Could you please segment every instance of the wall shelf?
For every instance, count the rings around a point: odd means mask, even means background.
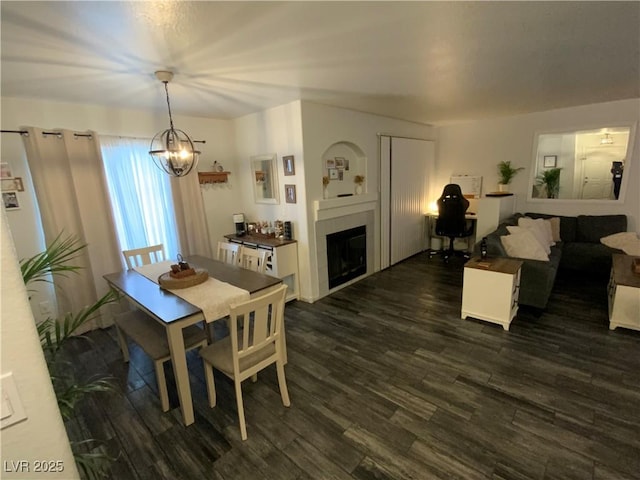
[[[199,183],[204,184],[227,183],[228,181],[228,175],[230,175],[230,172],[225,171],[223,172],[198,172]]]

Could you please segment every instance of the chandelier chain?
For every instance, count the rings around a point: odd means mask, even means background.
[[[174,129],[171,108],[170,103],[170,99],[168,91],[168,82],[164,80],[164,84],[166,95],[166,97],[169,115],[170,123],[170,128],[172,132]]]

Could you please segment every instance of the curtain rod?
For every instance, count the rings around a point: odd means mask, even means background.
[[[27,131],[19,130],[0,130],[1,133],[16,133],[26,135],[29,133]]]
[[[28,131],[24,130],[0,130],[0,133],[16,133],[24,135],[28,135]],[[90,138],[94,135],[90,134],[84,134],[74,133],[73,135],[77,137],[88,137]],[[61,132],[50,132],[42,131],[43,135],[61,135]],[[206,144],[206,140],[193,140],[193,143],[199,143]]]
[[[23,135],[28,135],[29,133],[28,131],[24,130],[0,130],[1,133],[17,133]],[[42,134],[45,135],[53,135],[62,136],[61,132],[51,132],[43,131]],[[73,135],[77,137],[88,137],[90,138],[94,135],[90,134],[86,134],[74,133]]]

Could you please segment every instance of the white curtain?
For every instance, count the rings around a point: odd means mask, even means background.
[[[203,201],[197,172],[194,171],[185,177],[172,177],[171,182],[174,199],[174,205],[176,209],[176,219],[178,223],[178,229],[180,240],[184,255],[192,255],[197,254],[213,258],[213,250],[210,241]]]
[[[50,244],[62,231],[64,235],[74,234],[88,246],[74,263],[84,268],[78,275],[71,274],[66,277],[57,276],[54,280],[59,313],[76,312],[95,301],[110,289],[102,276],[121,269],[120,256],[111,214],[100,152],[95,132],[74,132],[66,130],[56,130],[54,134],[32,127],[23,128],[30,134],[23,136],[29,167],[33,180],[46,243]],[[98,326],[105,327],[110,323],[110,318],[99,318],[95,323],[86,325],[82,332]]]
[[[101,136],[99,141],[103,154],[104,166],[113,209],[116,228],[121,250],[135,249],[151,245],[162,244],[168,257],[174,259],[181,250],[182,243],[179,239],[173,198],[169,176],[155,166],[148,153],[150,140],[135,138]]]

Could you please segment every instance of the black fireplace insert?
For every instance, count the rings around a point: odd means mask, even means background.
[[[366,226],[362,226],[327,235],[326,237],[327,245],[327,254],[329,289],[333,288],[366,273],[367,269],[366,260]]]

